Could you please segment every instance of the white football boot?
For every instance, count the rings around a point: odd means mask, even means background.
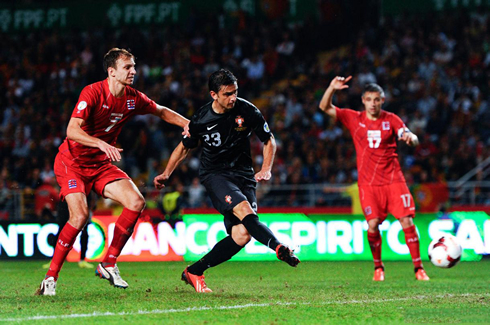
[[[128,283],[121,278],[117,264],[113,267],[104,267],[100,262],[95,272],[95,275],[100,277],[100,278],[108,280],[114,287],[122,288],[124,289],[128,287]]]
[[[56,295],[56,281],[53,277],[49,277],[44,279],[41,283],[40,288],[36,290],[36,295],[41,295],[52,296]]]

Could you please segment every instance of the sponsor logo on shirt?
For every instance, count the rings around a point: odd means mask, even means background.
[[[383,121],[382,124],[382,130],[390,130],[390,122],[388,121]]]
[[[68,181],[68,188],[70,189],[77,188],[77,183],[76,179],[72,179]]]
[[[109,106],[104,104],[101,106],[106,109],[109,109]]]
[[[238,126],[238,127],[235,128],[236,131],[243,131],[247,129],[247,127],[242,126],[245,121],[244,118],[239,115],[240,116],[236,116],[235,121]]]
[[[366,125],[360,122],[359,121],[359,125],[364,128],[366,127]]]
[[[121,113],[111,113],[110,122],[112,123],[116,123],[122,119],[123,118],[123,114]]]
[[[133,99],[129,99],[128,101],[127,99],[127,104],[128,110],[132,110],[135,109],[135,100]]]

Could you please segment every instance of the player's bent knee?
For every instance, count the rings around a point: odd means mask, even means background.
[[[130,201],[127,206],[125,206],[126,208],[130,210],[139,212],[143,210],[146,206],[146,203],[143,197],[139,197],[138,195],[138,197]]]
[[[79,213],[81,214],[74,214],[70,215],[69,220],[70,225],[71,225],[75,228],[81,230],[87,224],[88,218],[88,212],[87,210],[87,214]]]
[[[255,213],[252,209],[249,202],[247,201],[242,201],[233,208],[233,212],[235,216],[236,216],[241,220],[250,214],[254,214]]]
[[[412,226],[413,225],[414,225],[413,221],[413,217],[411,216],[407,216],[399,219],[400,225],[401,223],[402,228],[407,228]]]

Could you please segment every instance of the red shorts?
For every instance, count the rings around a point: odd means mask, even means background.
[[[367,220],[378,218],[382,221],[386,219],[388,213],[390,213],[397,219],[398,219],[408,216],[415,217],[415,207],[413,198],[406,184],[407,183],[394,183],[390,185],[380,186],[359,185],[359,193],[361,205],[366,219]]]
[[[63,200],[65,196],[71,193],[84,193],[88,195],[92,189],[99,195],[104,197],[103,190],[107,184],[120,179],[131,179],[128,175],[116,166],[110,163],[106,163],[98,167],[76,167],[70,166],[63,161],[63,157],[61,154],[57,154],[54,165],[54,171],[58,183],[61,189],[60,192],[60,198]]]

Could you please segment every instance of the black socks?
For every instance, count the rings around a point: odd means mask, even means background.
[[[228,260],[240,251],[243,247],[235,243],[231,236],[227,236],[213,247],[213,249],[198,261],[188,267],[188,272],[192,274],[200,276],[203,272],[209,268],[220,264]],[[249,214],[241,221],[251,236],[264,245],[275,251],[280,244],[270,229],[260,222],[256,214]]]
[[[227,237],[218,242],[209,253],[208,253],[198,261],[188,267],[188,272],[195,275],[202,275],[204,271],[211,267],[218,265],[228,260],[240,251],[243,247],[235,243],[231,236],[227,236]]]
[[[248,214],[242,221],[242,223],[245,227],[251,236],[264,245],[275,251],[277,247],[281,244],[276,238],[270,229],[260,222],[256,214]]]

